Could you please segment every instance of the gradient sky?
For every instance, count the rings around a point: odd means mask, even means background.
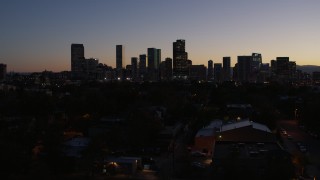
[[[8,71],[27,72],[48,70],[55,71],[70,70],[70,49],[72,43],[82,43],[85,47],[85,57],[99,58],[99,62],[115,67],[116,44],[121,44],[125,46],[125,64],[130,63],[130,58],[139,56],[139,54],[146,54],[148,47],[162,48],[162,61],[166,57],[172,57],[172,43],[177,39],[186,39],[186,50],[194,64],[206,64],[210,58],[216,63],[221,63],[223,56],[231,56],[232,65],[236,62],[238,55],[249,55],[253,52],[261,53],[265,64],[280,56],[289,56],[291,61],[295,61],[299,65],[320,65],[320,0],[314,0],[179,0],[0,0],[0,63],[7,64]]]

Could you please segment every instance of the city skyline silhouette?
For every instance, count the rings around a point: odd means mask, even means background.
[[[130,64],[131,57],[137,57],[141,54],[146,54],[148,48],[154,47],[161,50],[163,62],[166,57],[172,58],[172,42],[179,38],[187,41],[186,50],[188,54],[188,58],[196,64],[207,64],[208,59],[216,63],[221,63],[224,56],[231,56],[231,67],[235,64],[237,56],[248,55],[254,52],[261,53],[264,63],[268,63],[277,57],[288,57],[299,65],[320,65],[318,60],[320,53],[316,47],[320,39],[318,34],[320,27],[318,20],[320,16],[318,9],[320,2],[312,1],[307,3],[299,1],[279,1],[257,2],[248,0],[239,2],[235,1],[222,2],[216,1],[204,1],[200,2],[175,0],[156,2],[140,0],[135,2],[129,1],[96,1],[92,2],[80,1],[71,1],[65,2],[61,1],[49,2],[33,1],[27,2],[11,1],[3,2],[1,6],[1,16],[0,20],[2,24],[0,56],[0,62],[8,65],[8,72],[37,72],[45,70],[58,71],[70,70],[70,44],[75,43],[85,44],[86,50],[85,56],[99,59],[99,62],[115,67],[116,57],[116,45],[120,44],[125,47],[124,61],[125,65]]]

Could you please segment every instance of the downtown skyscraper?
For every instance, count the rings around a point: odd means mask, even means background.
[[[213,80],[213,62],[214,61],[210,60],[208,62],[208,70],[207,77],[207,81],[209,81]]]
[[[188,54],[189,53],[185,52],[185,40],[179,39],[175,41],[177,42],[173,42],[173,78],[176,79],[187,79],[189,75],[189,67],[188,58]]]
[[[118,80],[123,80],[125,78],[124,75],[123,65],[124,63],[123,59],[124,59],[123,55],[124,53],[124,49],[123,45],[116,45],[116,72],[117,76],[116,74]]]
[[[146,63],[147,55],[145,54],[140,54],[139,57],[139,69],[138,67],[139,80],[144,81],[146,77],[147,68]]]
[[[161,58],[161,49],[152,48],[148,48],[147,50],[148,54],[148,69],[147,67],[148,73],[148,77],[149,81],[159,81],[160,77],[160,72],[159,70]]]
[[[237,63],[237,80],[240,82],[247,82],[249,81],[251,66],[252,56],[238,56]]]
[[[82,44],[71,44],[71,72],[73,72],[77,71],[78,67],[77,66],[77,61],[82,60],[80,59],[84,59],[84,45]]]
[[[231,57],[223,57],[223,81],[230,81],[231,79]]]
[[[124,62],[123,61],[123,46],[121,45],[116,45],[116,68],[118,71],[122,69],[123,67]]]
[[[82,78],[82,68],[85,57],[84,56],[84,45],[82,44],[71,44],[71,73],[72,79],[77,79]]]
[[[136,57],[132,57],[131,60],[131,71],[132,81],[137,81],[138,77],[138,58]]]
[[[95,79],[97,76],[97,68],[100,60],[93,58],[86,59],[84,56],[84,45],[82,44],[71,44],[71,75],[72,79],[81,80]]]

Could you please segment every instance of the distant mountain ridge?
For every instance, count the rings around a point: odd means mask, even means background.
[[[304,72],[312,74],[312,72],[319,71],[320,73],[320,66],[312,65],[298,65],[297,64],[296,69],[303,71],[301,72]]]

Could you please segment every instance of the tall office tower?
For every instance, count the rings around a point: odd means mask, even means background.
[[[148,48],[147,50],[148,66],[147,65],[148,72],[148,74],[151,69],[155,69],[155,63],[156,53],[156,49],[154,48]]]
[[[260,71],[257,81],[263,83],[263,82],[267,82],[269,80],[270,76],[270,68],[269,63],[262,63],[260,69]]]
[[[136,57],[132,57],[131,60],[131,69],[132,81],[137,81],[138,73],[138,58]]]
[[[222,68],[222,64],[220,63],[214,63],[214,81],[217,82],[222,82],[223,73]]]
[[[72,79],[82,79],[83,77],[83,72],[82,74],[83,68],[84,63],[85,65],[84,48],[83,44],[71,44],[71,71]]]
[[[278,77],[283,78],[288,78],[290,73],[289,68],[289,57],[277,57],[276,60],[276,73]]]
[[[296,62],[294,61],[289,61],[289,73],[290,71],[289,77],[291,81],[295,81],[297,79],[296,74]]]
[[[189,79],[193,81],[205,81],[207,77],[206,78],[206,74],[207,68],[204,66],[206,65],[190,65],[190,70]]]
[[[168,57],[164,59],[166,60],[162,62],[161,61],[162,66],[161,73],[161,79],[166,81],[170,81],[172,78],[172,59]]]
[[[210,60],[208,62],[208,70],[207,81],[211,81],[213,78],[213,62],[214,61]]]
[[[142,81],[144,81],[146,77],[146,56],[147,58],[146,54],[141,54],[139,57],[139,71],[138,69],[139,73],[139,79]]]
[[[231,79],[231,57],[223,57],[223,81],[230,81]]]
[[[256,82],[259,75],[262,62],[262,58],[261,54],[257,53],[252,53],[251,65],[249,79],[250,82]]]
[[[179,39],[175,41],[177,42],[173,42],[173,74],[174,78],[179,79],[187,79],[189,75],[189,70],[188,59],[188,55],[186,51],[185,53],[185,40]]]
[[[262,62],[262,55],[258,53],[252,53],[252,57],[251,68],[251,72],[259,72]]]
[[[6,78],[7,69],[7,65],[5,64],[0,64],[0,81],[4,81]]]
[[[237,68],[238,74],[238,81],[242,82],[246,82],[249,81],[250,72],[251,66],[252,56],[238,56],[237,62],[238,66]]]
[[[148,48],[148,69],[148,77],[149,81],[158,81],[159,79],[159,67],[160,63],[161,51],[160,49],[152,48]]]
[[[81,73],[83,74],[83,78],[86,79],[96,79],[98,66],[99,64],[99,60],[95,58],[91,58],[87,59],[84,59],[84,64],[82,66],[82,71]]]
[[[232,75],[232,79],[235,81],[239,81],[238,74],[238,63],[235,63],[235,66],[233,68]]]
[[[161,61],[161,49],[156,49],[156,63],[155,61],[156,65],[156,69],[160,70],[159,69],[159,68]]]
[[[270,61],[271,67],[271,74],[272,76],[276,75],[277,67],[277,61],[276,60],[272,60]]]
[[[124,62],[123,61],[123,51],[124,49],[122,45],[116,45],[116,68],[118,71],[122,69],[123,67]]]

